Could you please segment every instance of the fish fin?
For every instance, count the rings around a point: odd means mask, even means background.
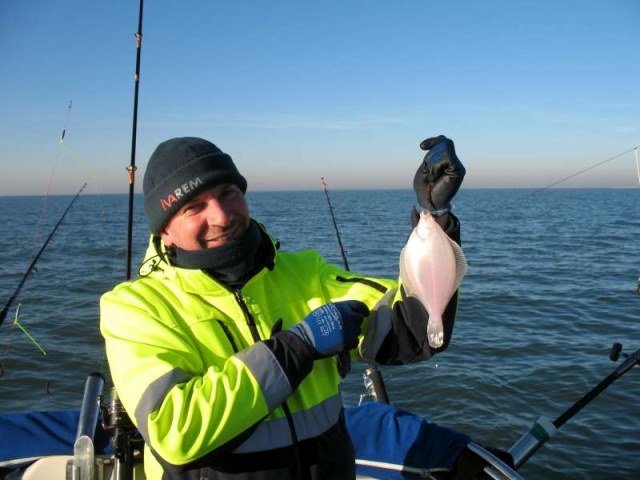
[[[467,271],[468,265],[464,253],[462,249],[456,242],[449,238],[450,243],[454,254],[456,266],[455,283],[458,287]]]

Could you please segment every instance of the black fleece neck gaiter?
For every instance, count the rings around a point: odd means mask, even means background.
[[[176,247],[169,249],[169,256],[171,263],[182,268],[193,269],[200,269],[231,287],[241,286],[257,269],[265,266],[262,256],[255,255],[260,251],[260,247],[264,240],[259,225],[252,219],[248,228],[239,238],[219,247],[191,251],[181,249]]]

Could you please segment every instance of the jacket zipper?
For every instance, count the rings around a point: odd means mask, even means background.
[[[254,342],[257,342],[261,340],[256,324],[245,302],[239,289],[235,289],[234,294],[239,305],[245,317],[246,322],[251,332]]]
[[[290,410],[285,400],[281,405],[289,427],[296,461],[296,472],[298,478],[303,478],[301,470],[302,466],[299,448],[299,442],[292,415]],[[245,317],[246,322],[251,332],[254,342],[261,341],[257,326],[247,306],[240,289],[234,289],[234,295]]]

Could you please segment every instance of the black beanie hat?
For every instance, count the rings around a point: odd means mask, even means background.
[[[247,183],[244,177],[239,173],[230,156],[224,153],[214,144],[204,139],[192,137],[183,137],[168,140],[160,144],[150,157],[143,180],[144,204],[150,231],[157,235],[179,209],[190,200],[208,188],[224,182],[236,184],[244,194],[247,188]]]

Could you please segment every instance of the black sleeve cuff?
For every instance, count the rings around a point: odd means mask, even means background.
[[[434,217],[439,226],[444,230],[447,235],[461,246],[460,225],[459,219],[451,212],[449,212],[442,215]],[[418,212],[416,210],[413,206],[411,215],[412,227],[413,229],[418,224],[419,218]]]
[[[395,303],[392,310],[391,318],[392,328],[383,341],[375,360],[382,365],[400,365],[412,363],[428,359],[434,354],[445,350],[449,345],[453,331],[457,307],[458,295],[457,290],[443,313],[444,339],[443,345],[435,350],[431,348],[427,340],[427,331],[428,313],[419,300],[412,297],[406,297],[403,290],[403,299]]]
[[[284,330],[273,334],[271,338],[264,341],[265,345],[270,349],[280,364],[290,382],[292,391],[296,389],[304,378],[309,374],[313,366],[314,354],[314,350],[294,333]]]

